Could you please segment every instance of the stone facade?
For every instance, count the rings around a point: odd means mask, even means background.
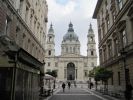
[[[80,42],[78,38],[78,37],[74,31],[72,22],[69,25],[68,32],[64,35],[61,46],[61,55],[57,56],[55,56],[55,44],[54,39],[55,35],[54,32],[53,27],[51,24],[48,35],[47,36],[47,43],[46,54],[45,61],[46,63],[45,68],[45,72],[52,71],[52,70],[56,70],[57,72],[57,81],[66,81],[71,80],[79,82],[84,82],[88,81],[89,77],[88,76],[90,70],[97,66],[97,60],[96,49],[95,36],[91,24],[88,32],[88,37],[87,35],[88,40],[87,47],[87,56],[82,56],[80,53]]]
[[[133,59],[133,33],[132,35],[133,29],[133,1],[131,0],[98,0],[94,13],[93,18],[96,18],[98,23],[98,27],[99,43],[100,64],[100,65],[108,69],[113,71],[113,75],[111,79],[109,80],[109,84],[114,86],[115,87],[121,87],[122,90],[124,90],[126,81],[130,81],[133,86],[133,83]]]
[[[0,88],[0,96],[1,98],[1,95],[4,100],[18,100],[16,99],[25,100],[38,100],[39,98],[39,92],[40,81],[39,83],[40,77],[40,73],[44,73],[44,66],[43,66],[45,54],[45,50],[46,38],[47,22],[47,18],[48,8],[46,0],[39,0],[41,1],[35,0],[0,0],[0,77],[1,75],[0,80],[1,81]],[[27,91],[31,91],[30,93]]]
[[[4,35],[8,36],[13,40],[15,41],[17,45],[18,45],[33,56],[37,59],[42,62],[44,59],[44,49],[46,37],[47,14],[48,10],[46,1],[44,0],[40,1],[24,0],[8,0],[6,1],[1,3],[1,7],[0,12],[1,12],[0,17],[1,18],[0,23],[1,24],[0,31],[0,35]],[[10,5],[11,6],[9,9],[8,5]],[[8,4],[7,6],[6,4],[7,2]]]

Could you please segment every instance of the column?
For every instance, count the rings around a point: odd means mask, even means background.
[[[75,80],[77,80],[77,69],[75,69]]]
[[[64,69],[64,79],[68,78],[67,77],[67,71],[68,70]]]

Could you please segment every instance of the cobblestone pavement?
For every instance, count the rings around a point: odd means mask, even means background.
[[[57,90],[54,94],[54,95],[49,98],[45,99],[48,100],[111,100],[106,98],[105,98],[94,93],[86,89],[80,88],[72,88],[69,90],[70,89],[66,89],[64,93],[62,90],[62,89]]]

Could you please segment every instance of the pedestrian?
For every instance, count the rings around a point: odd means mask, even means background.
[[[90,90],[93,86],[93,83],[91,81],[90,84]]]
[[[66,86],[64,82],[62,84],[63,92],[65,92],[65,86]]]
[[[131,100],[132,96],[132,88],[133,90],[131,83],[129,81],[126,86],[125,95],[125,99],[127,100]]]
[[[75,89],[77,87],[76,82],[75,80],[74,83]]]
[[[69,83],[68,81],[68,87],[70,90],[71,85],[70,81]]]

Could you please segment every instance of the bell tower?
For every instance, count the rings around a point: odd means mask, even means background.
[[[51,23],[48,33],[47,38],[47,46],[46,55],[52,57],[50,56],[55,56],[55,45],[54,38],[55,38],[53,26]]]
[[[87,48],[87,56],[90,57],[96,57],[97,56],[96,53],[96,47],[95,36],[94,32],[92,28],[92,27],[91,23],[88,31],[87,39],[88,37]]]

